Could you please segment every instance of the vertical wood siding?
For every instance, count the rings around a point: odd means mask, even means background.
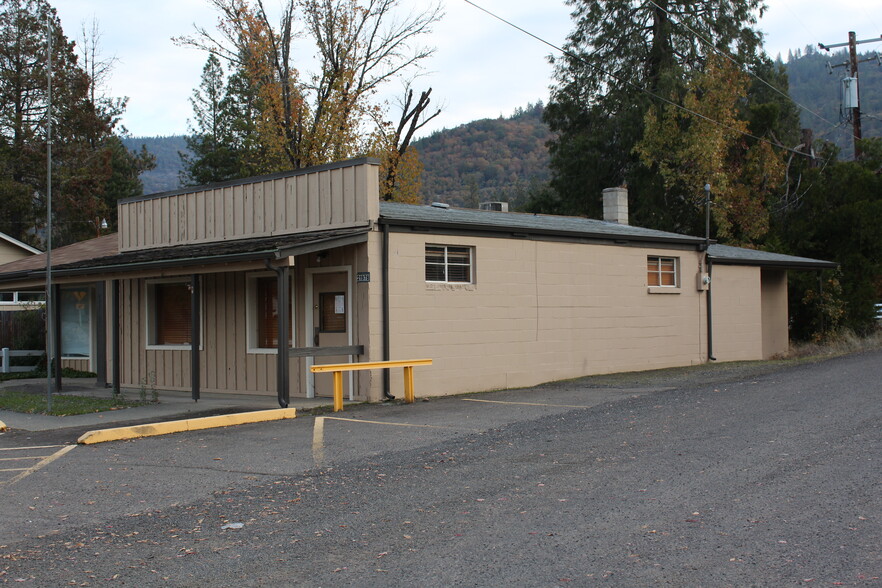
[[[308,229],[346,226],[374,219],[378,216],[378,200],[379,190],[377,165],[368,163],[283,177],[123,203],[119,205],[121,251],[241,238],[262,237]]]
[[[246,272],[203,275],[202,287],[202,348],[200,352],[202,391],[276,394],[276,354],[248,353]],[[147,304],[146,295],[147,279],[121,281],[121,325],[123,342],[121,350],[121,379],[124,387],[137,389],[143,386],[160,389],[191,390],[190,350],[147,348]],[[292,372],[292,396],[300,392],[296,372]],[[297,369],[297,362],[292,360],[292,368]]]

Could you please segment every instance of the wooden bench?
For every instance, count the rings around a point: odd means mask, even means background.
[[[413,366],[432,365],[432,359],[418,359],[416,360],[399,360],[356,363],[312,365],[310,369],[312,373],[323,373],[332,372],[334,379],[334,412],[343,411],[343,381],[342,376],[344,371],[358,371],[374,369],[383,369],[400,367],[404,368],[404,388],[405,402],[414,403]]]

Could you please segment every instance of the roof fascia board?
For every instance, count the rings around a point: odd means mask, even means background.
[[[406,232],[407,228],[422,229],[433,234],[456,235],[477,233],[481,236],[500,238],[544,240],[616,245],[633,245],[637,241],[642,247],[656,242],[667,246],[678,245],[685,249],[693,249],[704,244],[705,240],[697,237],[669,238],[635,235],[614,235],[588,232],[558,231],[532,228],[506,227],[491,225],[463,225],[435,222],[391,219],[381,217],[377,223],[390,226],[390,232]]]
[[[4,240],[15,246],[16,246],[30,253],[37,254],[41,254],[43,252],[12,237],[4,233],[0,232],[0,239]]]
[[[53,269],[53,277],[62,278],[92,276],[96,279],[105,279],[110,275],[122,275],[128,277],[135,273],[143,277],[154,275],[176,275],[184,273],[191,273],[195,269],[200,269],[199,273],[213,273],[231,271],[229,264],[268,260],[275,260],[364,242],[368,240],[369,227],[365,227],[364,231],[351,235],[330,238],[297,246],[276,248],[261,251],[214,256],[203,256],[177,259],[94,266],[65,269]],[[20,272],[15,274],[0,276],[0,283],[28,280],[32,282],[45,277],[45,268]]]
[[[146,262],[139,262],[66,269],[52,269],[53,276],[63,277],[96,274],[121,273],[127,274],[132,272],[169,269],[174,268],[198,266],[205,266],[266,259],[274,259],[277,249],[254,252],[241,253],[217,256],[205,256],[167,260],[158,260]],[[45,274],[45,269],[31,273],[29,277],[37,277]]]
[[[345,161],[332,163],[295,170],[245,178],[169,191],[121,199],[117,202],[124,204],[180,195],[201,192],[229,187],[259,183],[273,180],[350,167],[355,167],[361,165],[380,165],[382,161],[373,157],[363,157]]]
[[[802,270],[809,270],[832,269],[839,267],[839,264],[835,262],[819,261],[815,262],[794,262],[771,260],[738,260],[726,258],[720,258],[708,256],[709,261],[715,265],[747,266]]]
[[[276,253],[276,258],[281,259],[287,257],[308,254],[335,248],[367,242],[368,238],[369,228],[356,234],[326,239],[324,240],[286,247],[280,247]]]

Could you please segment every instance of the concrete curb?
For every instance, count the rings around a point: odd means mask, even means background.
[[[77,444],[92,444],[120,440],[126,440],[151,436],[155,436],[187,431],[224,427],[245,424],[296,418],[296,408],[285,408],[256,411],[232,414],[163,422],[150,424],[103,429],[86,432],[77,440]]]

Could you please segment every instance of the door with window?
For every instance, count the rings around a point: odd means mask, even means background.
[[[313,345],[317,347],[343,347],[350,345],[350,305],[347,272],[335,272],[331,273],[317,273],[313,275],[312,310]],[[329,373],[313,374],[315,395],[325,397],[333,397],[333,375]],[[334,355],[314,357],[314,364],[347,363],[351,358],[347,355]],[[344,372],[344,398],[349,398],[350,376]]]

